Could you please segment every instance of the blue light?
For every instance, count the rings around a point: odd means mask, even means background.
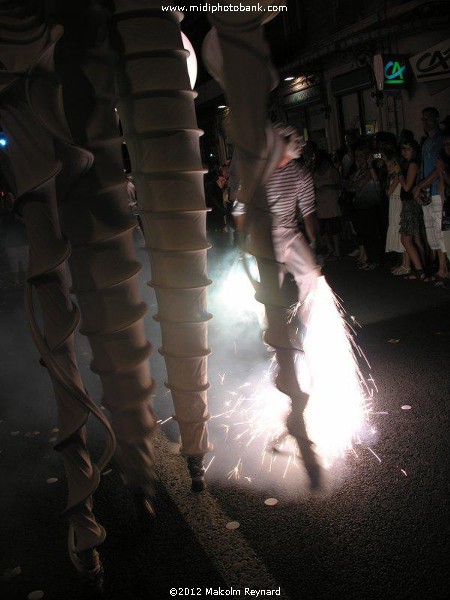
[[[4,137],[0,137],[0,146],[4,147],[7,146],[7,142],[8,143],[6,138]]]

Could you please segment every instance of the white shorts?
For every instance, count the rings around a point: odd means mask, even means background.
[[[272,230],[273,241],[275,254],[277,261],[282,264],[281,273],[282,278],[287,271],[293,275],[299,289],[299,302],[301,303],[307,298],[308,294],[315,289],[320,272],[310,248],[303,234],[294,228],[285,228],[279,227]]]
[[[444,238],[442,230],[442,225],[443,203],[440,195],[433,195],[430,204],[422,207],[423,211],[425,229],[426,229],[427,242],[432,250],[441,250],[445,252]]]

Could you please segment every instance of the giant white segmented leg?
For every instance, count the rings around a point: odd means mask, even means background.
[[[165,359],[168,376],[166,386],[171,390],[175,411],[174,417],[180,428],[183,454],[196,460],[195,478],[199,478],[198,461],[210,450],[206,423],[210,416],[207,407],[207,359],[208,355],[207,322],[211,318],[206,305],[206,288],[211,283],[207,276],[206,256],[209,245],[206,238],[206,212],[203,184],[204,170],[202,166],[198,139],[202,132],[197,127],[194,105],[195,92],[191,89],[186,63],[187,53],[183,46],[180,31],[180,13],[163,12],[159,2],[137,2],[130,0],[115,0],[116,45],[121,58],[118,67],[118,84],[120,99],[118,109],[130,155],[133,174],[136,184],[139,207],[151,261],[152,279],[149,283],[155,290],[158,303],[158,314],[154,317],[161,324],[162,346],[159,350]]]

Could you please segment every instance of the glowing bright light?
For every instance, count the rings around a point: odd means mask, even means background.
[[[194,89],[197,77],[197,71],[198,71],[196,54],[192,45],[190,41],[186,35],[181,31],[181,35],[184,48],[189,51],[189,55],[187,59],[187,65],[191,87],[193,89]]]
[[[287,76],[284,78],[284,82],[285,80],[286,82],[294,80],[296,78],[293,76]]]
[[[226,310],[233,310],[233,314],[242,319],[251,315],[256,314],[261,324],[264,317],[264,307],[255,300],[255,291],[245,271],[243,262],[244,258],[239,254],[234,261],[225,280],[221,286],[220,297],[226,304]],[[248,269],[255,280],[258,276],[256,263],[252,257],[246,257]]]
[[[363,432],[370,406],[370,392],[358,365],[354,350],[363,356],[353,339],[351,331],[345,321],[342,307],[323,277],[319,277],[316,291],[306,300],[310,311],[303,343],[304,354],[298,363],[299,369],[298,375],[303,389],[311,394],[305,413],[305,419],[309,437],[316,445],[318,452],[324,460],[324,466],[330,465],[334,458],[344,455]]]
[[[7,139],[3,137],[0,137],[0,146],[4,147],[7,146]]]
[[[226,105],[218,105],[218,107],[216,108],[221,109],[225,109],[226,107]]]
[[[350,450],[358,457],[353,445],[363,444],[377,459],[381,460],[368,446],[368,442],[373,440],[374,429],[370,427],[368,415],[371,410],[371,397],[375,387],[370,376],[366,382],[360,370],[356,356],[363,358],[363,354],[353,340],[353,331],[346,321],[344,311],[323,277],[319,277],[316,291],[307,299],[309,316],[303,342],[304,353],[300,353],[296,362],[297,373],[303,389],[311,395],[304,415],[308,436],[315,444],[314,448],[324,468],[328,468]],[[234,479],[254,478],[262,471],[273,474],[287,481],[287,475],[303,469],[295,439],[286,433],[285,420],[290,408],[290,398],[274,389],[272,379],[277,366],[273,355],[260,381],[249,386],[247,382],[229,393],[233,398],[222,405],[226,409],[213,417],[220,420],[228,444],[236,445],[239,453],[235,460],[235,466],[228,471],[228,477]],[[239,261],[235,261],[221,291],[229,308],[234,311],[252,310],[259,305],[254,299],[252,286],[246,278]],[[293,311],[293,319],[298,309],[298,305]]]

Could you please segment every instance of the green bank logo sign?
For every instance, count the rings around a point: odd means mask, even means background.
[[[384,82],[385,86],[400,86],[405,84],[406,80],[406,62],[399,60],[388,60],[384,66]]]
[[[409,79],[410,67],[406,56],[398,54],[375,54],[373,66],[376,83],[379,90],[398,90],[406,87]]]
[[[443,79],[450,77],[450,38],[428,49],[423,51],[410,59],[411,66],[416,78],[419,82]]]

